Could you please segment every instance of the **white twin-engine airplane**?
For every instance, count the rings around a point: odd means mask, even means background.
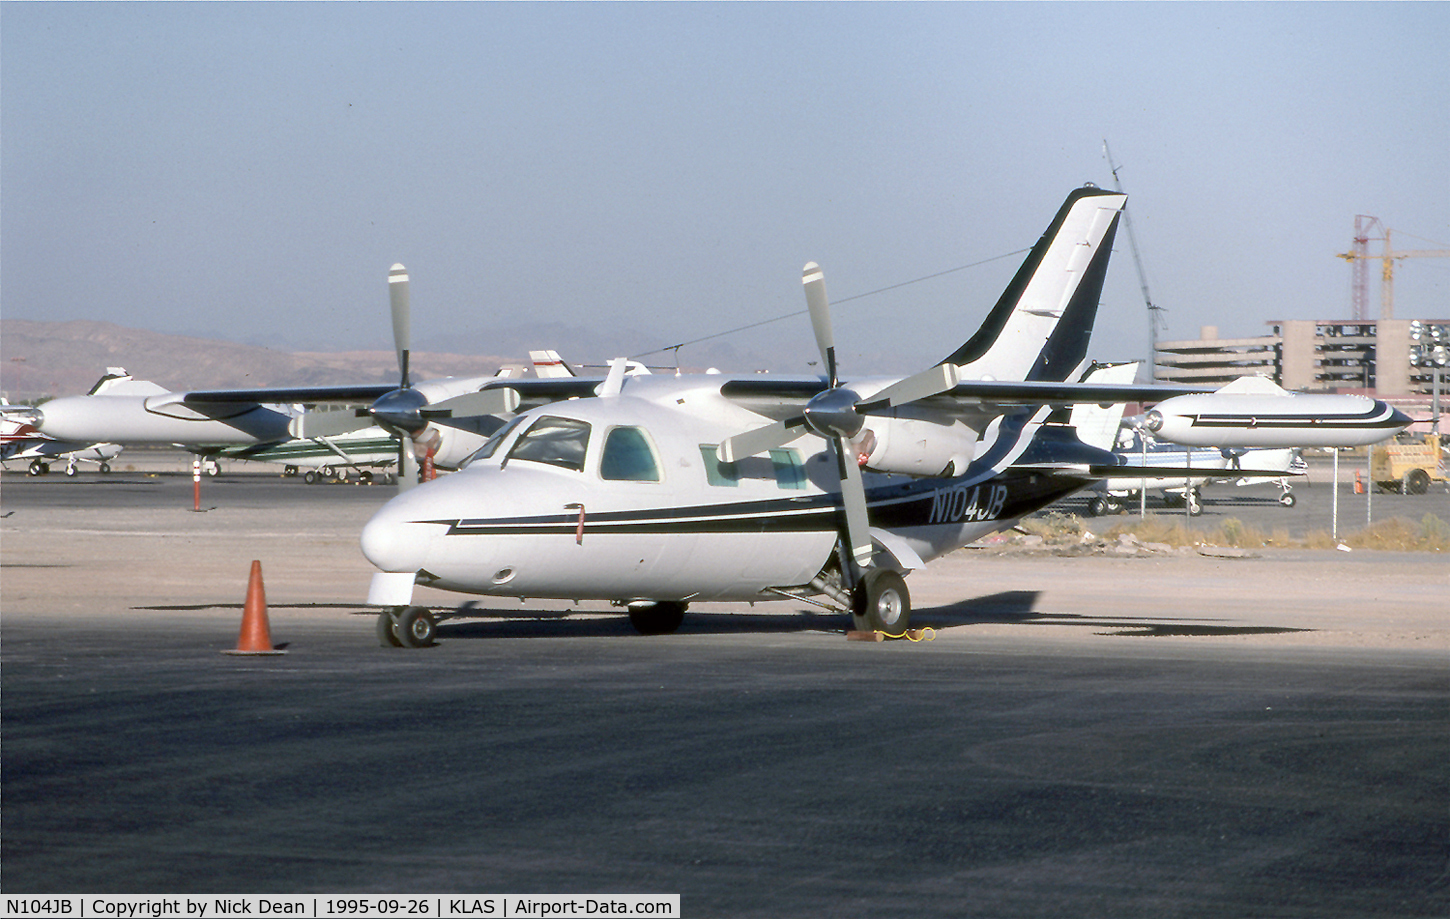
[[[362,551],[376,567],[367,604],[380,607],[379,636],[387,644],[417,646],[432,642],[436,617],[412,601],[416,584],[482,596],[606,600],[625,607],[641,633],[673,632],[690,602],[787,599],[851,613],[853,628],[899,635],[909,628],[910,602],[904,574],[1107,476],[1144,477],[1127,459],[1082,442],[1073,427],[1049,420],[1055,407],[1158,400],[1165,427],[1215,409],[1215,397],[1182,387],[1080,382],[1090,333],[1124,197],[1090,186],[1073,191],[977,333],[935,366],[908,378],[843,379],[837,363],[822,270],[811,262],[802,280],[826,379],[751,375],[626,375],[625,361],[615,361],[604,381],[575,378],[487,382],[478,397],[513,392],[507,403],[529,403],[451,475],[404,492],[380,509],[362,531]],[[1340,443],[1379,441],[1410,422],[1383,402],[1338,396],[1319,408],[1335,413]],[[1240,423],[1228,442],[1247,445],[1269,426],[1278,396],[1232,406]],[[393,422],[406,430],[405,405],[421,411],[425,400],[405,389],[384,398],[400,403]],[[1299,423],[1319,432],[1318,416]]]

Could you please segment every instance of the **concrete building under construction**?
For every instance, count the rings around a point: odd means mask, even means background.
[[[1159,341],[1155,352],[1156,376],[1160,381],[1217,387],[1243,376],[1265,375],[1287,390],[1332,391],[1372,391],[1382,398],[1425,400],[1433,393],[1435,370],[1441,371],[1442,400],[1450,377],[1450,319],[1418,320],[1383,319],[1382,320],[1272,320],[1268,335],[1244,338],[1222,338],[1214,326],[1203,326],[1198,340]]]

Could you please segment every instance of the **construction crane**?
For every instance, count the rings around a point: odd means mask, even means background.
[[[1142,294],[1148,311],[1149,327],[1149,359],[1150,379],[1157,380],[1157,334],[1161,320],[1159,315],[1164,309],[1152,303],[1133,228],[1131,214],[1125,205],[1123,211],[1124,221],[1128,234],[1131,252],[1139,280]],[[1122,195],[1123,189],[1117,175],[1118,168],[1113,161],[1105,138],[1103,142],[1104,153],[1114,179],[1115,190]]]
[[[1395,260],[1414,257],[1450,257],[1450,248],[1394,251],[1391,244],[1391,230],[1384,227],[1377,217],[1356,214],[1352,251],[1336,256],[1352,262],[1352,307],[1354,320],[1366,320],[1367,292],[1367,269],[1369,259],[1379,258],[1382,262],[1380,320],[1393,320],[1393,277]],[[1381,255],[1369,255],[1368,243],[1373,240],[1381,240]],[[1377,227],[1383,236],[1371,236]]]

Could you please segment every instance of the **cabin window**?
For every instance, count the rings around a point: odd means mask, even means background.
[[[739,474],[736,463],[727,464],[720,462],[716,453],[717,445],[703,444],[699,446],[706,472],[708,484],[713,486],[734,487],[738,485]]]
[[[506,461],[521,460],[544,463],[576,471],[582,471],[591,427],[587,422],[551,416],[542,416],[518,439],[506,457]]]
[[[805,470],[797,451],[793,449],[777,448],[769,451],[776,482],[779,489],[802,490],[806,488],[806,479]]]
[[[600,478],[607,480],[657,482],[661,479],[657,459],[647,436],[642,429],[635,427],[615,427],[607,434],[600,463]]]

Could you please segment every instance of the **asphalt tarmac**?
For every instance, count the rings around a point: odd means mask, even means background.
[[[371,570],[356,548],[357,530],[390,490],[231,474],[202,483],[202,513],[193,512],[190,478],[164,470],[32,479],[7,473],[0,489],[0,777],[3,781],[0,883],[6,893],[410,892],[681,893],[684,916],[1447,916],[1450,901],[1450,564],[1428,554],[1263,551],[1251,557],[1061,558],[964,550],[910,576],[917,624],[935,626],[931,642],[847,643],[840,618],[784,603],[693,608],[677,635],[639,637],[619,612],[594,604],[484,603],[486,615],[441,624],[436,648],[381,649],[362,600]],[[233,658],[250,560],[262,561],[273,638],[287,655]]]

